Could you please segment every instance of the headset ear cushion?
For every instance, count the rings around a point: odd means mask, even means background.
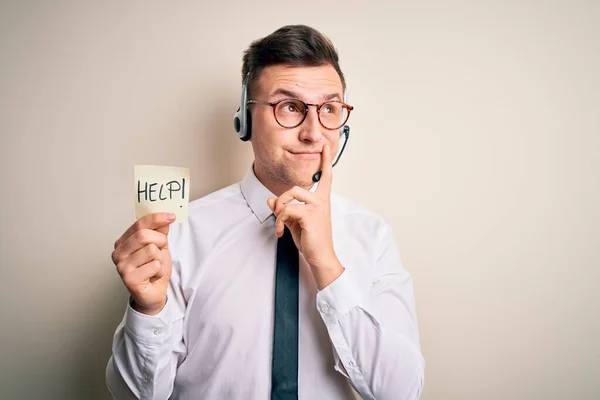
[[[251,114],[249,110],[247,110],[246,113],[246,131],[243,139],[242,140],[246,141],[250,139],[251,138],[252,130],[252,125]]]
[[[239,134],[241,129],[241,123],[239,115],[239,107],[238,110],[234,116],[233,122],[234,124],[234,128],[235,132]]]

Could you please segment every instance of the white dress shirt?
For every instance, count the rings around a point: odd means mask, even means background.
[[[270,399],[276,255],[275,219],[266,202],[267,197],[276,197],[260,183],[250,167],[243,181],[189,203],[189,220],[172,224],[168,237],[173,263],[173,270],[166,306],[155,316],[141,315],[128,305],[123,320],[116,330],[106,373],[107,384],[115,399]],[[365,399],[392,400],[411,400],[419,398],[424,384],[424,360],[421,353],[411,276],[403,267],[390,227],[379,217],[332,193],[331,198],[332,230],[335,252],[345,271],[327,287],[319,291],[308,265],[300,253],[299,334],[298,396],[300,400],[334,399],[353,399],[350,384]]]

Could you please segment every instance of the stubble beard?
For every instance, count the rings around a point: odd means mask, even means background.
[[[287,165],[283,164],[278,164],[274,169],[275,178],[280,182],[288,186],[298,186],[305,187],[310,185],[307,178],[302,176],[299,172],[294,170]]]

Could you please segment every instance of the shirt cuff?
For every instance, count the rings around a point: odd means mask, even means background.
[[[157,315],[151,315],[143,314],[133,309],[130,301],[127,308],[125,322],[125,328],[127,333],[136,341],[148,344],[161,344],[167,341],[171,334],[170,313],[169,299],[166,303],[162,310]]]
[[[358,305],[361,300],[363,295],[359,287],[354,280],[352,274],[345,268],[343,273],[334,281],[326,287],[317,293],[317,307],[323,319],[327,323],[335,323],[352,309]]]

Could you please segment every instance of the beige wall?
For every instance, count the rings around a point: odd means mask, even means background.
[[[423,351],[427,361],[425,400],[564,399],[600,399],[600,256],[600,3],[591,1],[488,2],[470,1],[407,2],[307,1],[196,2],[144,0],[96,1],[14,1],[0,4],[0,234],[1,274],[0,399],[105,399],[104,376],[113,331],[121,317],[126,296],[110,259],[113,242],[132,221],[133,164],[146,163],[186,166],[192,170],[193,199],[240,179],[252,158],[251,148],[234,137],[231,118],[239,102],[241,54],[250,41],[288,23],[307,23],[325,31],[338,46],[349,86],[349,102],[357,108],[351,119],[352,135],[346,154],[335,171],[335,190],[384,216],[393,225],[406,267],[414,277]]]

